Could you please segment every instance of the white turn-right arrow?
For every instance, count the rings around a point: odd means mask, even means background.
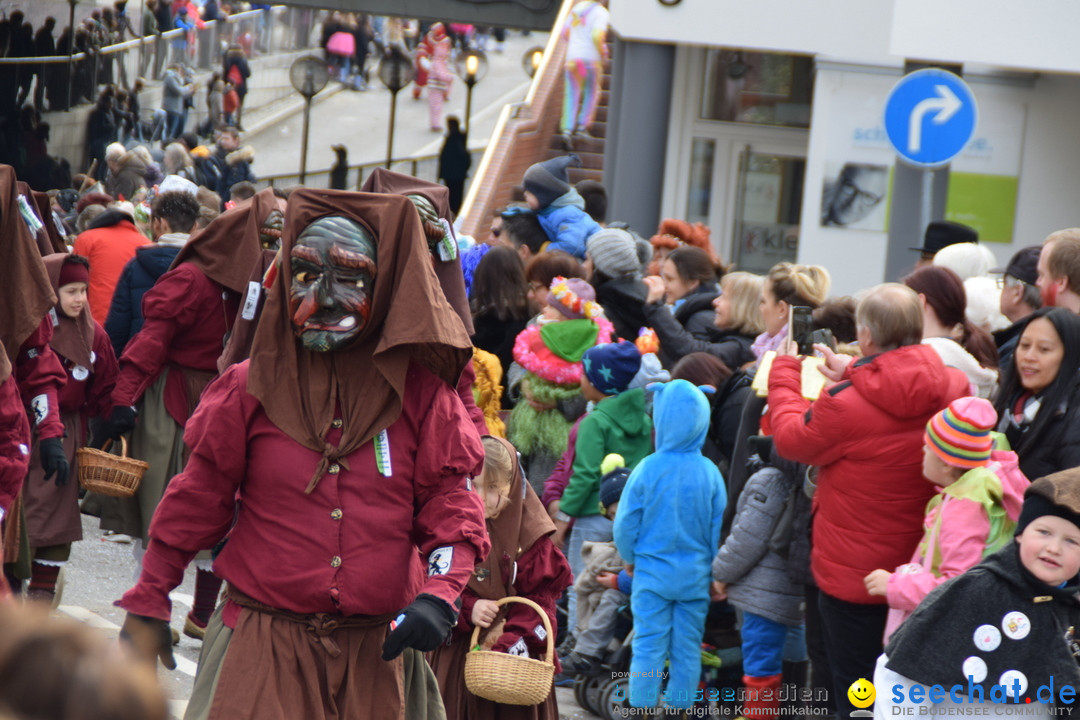
[[[928,113],[937,111],[936,115],[931,119],[934,124],[942,125],[954,116],[961,108],[963,103],[948,86],[939,84],[934,86],[938,96],[925,99],[918,103],[912,111],[909,121],[908,148],[909,153],[916,154],[921,150],[922,125],[924,118]]]

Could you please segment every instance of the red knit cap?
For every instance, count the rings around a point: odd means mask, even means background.
[[[78,262],[65,261],[62,264],[59,276],[58,287],[62,287],[72,283],[89,283],[89,277],[88,268],[85,264]]]

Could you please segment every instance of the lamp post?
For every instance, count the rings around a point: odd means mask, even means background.
[[[74,22],[75,6],[79,0],[69,0],[69,37],[68,50],[67,73],[67,83],[66,104],[65,111],[70,111],[72,103],[73,63],[75,32]]]
[[[299,181],[301,185],[305,184],[309,132],[310,110],[312,99],[319,92],[324,89],[328,82],[329,76],[325,62],[314,56],[308,56],[300,57],[291,64],[289,74],[291,83],[294,89],[304,97],[305,103],[304,111]]]
[[[531,78],[535,76],[543,57],[544,48],[540,46],[535,46],[525,51],[522,60],[522,66],[527,75]]]
[[[412,82],[415,74],[415,69],[411,60],[397,47],[391,46],[386,54],[380,62],[378,73],[381,81],[391,91],[391,101],[388,134],[386,169],[390,169],[393,156],[393,148],[396,111],[396,99],[398,92]]]
[[[467,88],[465,118],[466,136],[471,129],[471,109],[473,88],[485,76],[488,69],[488,62],[484,52],[477,50],[471,49],[459,55],[455,62],[455,68],[458,75],[465,83]]]

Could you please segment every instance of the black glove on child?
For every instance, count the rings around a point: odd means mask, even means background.
[[[164,666],[171,670],[175,669],[176,664],[172,648],[172,636],[169,623],[165,621],[128,612],[120,632],[120,640],[129,644],[140,659],[152,663],[159,658]]]
[[[69,462],[63,447],[63,442],[61,438],[48,438],[39,441],[39,453],[41,461],[41,466],[45,471],[44,479],[46,483],[55,473],[55,483],[57,487],[62,487],[67,484],[69,473]]]
[[[120,440],[121,436],[134,429],[136,422],[136,413],[134,409],[128,406],[115,406],[112,411],[109,422],[110,427],[109,432],[109,437],[114,440]]]
[[[447,603],[438,597],[428,594],[421,594],[403,611],[404,617],[394,630],[387,637],[383,646],[382,659],[386,661],[393,660],[407,648],[413,648],[422,652],[428,652],[437,648],[445,639],[456,622],[457,612]]]

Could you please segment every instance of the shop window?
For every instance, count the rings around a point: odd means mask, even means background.
[[[812,92],[812,58],[805,56],[753,52],[729,49],[715,48],[707,52],[701,112],[701,119],[805,128],[809,126]]]

